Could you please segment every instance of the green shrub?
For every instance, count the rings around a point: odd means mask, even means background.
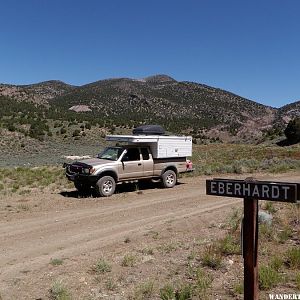
[[[283,265],[284,263],[283,259],[279,257],[275,256],[271,259],[270,266],[271,268],[278,272]]]
[[[50,260],[50,264],[54,266],[62,265],[63,264],[63,260],[61,259],[59,259],[55,258],[57,259],[52,259]]]
[[[160,298],[163,300],[173,300],[175,297],[175,292],[173,286],[169,284],[166,285],[162,288],[160,290]]]
[[[187,300],[192,299],[193,292],[193,288],[191,284],[183,284],[182,286],[175,291],[175,300]]]
[[[229,231],[230,233],[234,233],[239,229],[241,222],[242,214],[240,210],[234,209],[231,214],[229,218],[228,224],[229,226]]]
[[[268,290],[274,287],[281,281],[281,277],[279,273],[271,267],[267,266],[261,266],[259,270],[259,288],[262,290]]]
[[[222,257],[217,246],[215,245],[211,245],[207,246],[203,254],[201,259],[202,261],[202,265],[205,266],[209,267],[213,269],[220,269],[222,265]]]
[[[293,233],[290,227],[286,227],[278,233],[277,236],[279,243],[283,243],[282,244],[286,242],[286,241],[292,237],[292,233]]]
[[[76,129],[75,129],[72,135],[74,137],[78,137],[80,134],[80,130]]]
[[[203,299],[206,295],[207,296],[208,289],[211,288],[212,284],[212,280],[211,276],[203,271],[202,269],[198,268],[196,272],[196,279],[195,288],[195,292],[199,298]]]
[[[154,293],[154,283],[153,281],[149,281],[143,283],[137,287],[136,288],[134,294],[134,299],[138,300],[151,299]]]
[[[298,117],[291,120],[290,120],[285,130],[284,129],[284,133],[289,142],[294,143],[296,143],[300,141],[300,118]]]
[[[123,259],[121,263],[121,266],[126,267],[133,267],[135,264],[137,260],[136,256],[132,254],[126,254]]]
[[[65,287],[63,285],[61,281],[56,281],[53,285],[50,290],[50,299],[55,300],[71,300],[71,297],[69,293]]]
[[[234,294],[240,295],[243,294],[244,288],[244,286],[242,282],[237,282],[239,283],[234,284],[233,289]]]
[[[265,204],[264,210],[265,209],[267,211],[269,212],[267,213],[273,214],[277,211],[276,210],[274,207],[273,203],[271,201],[267,201]]]
[[[292,249],[288,249],[286,253],[286,264],[291,268],[300,268],[300,248],[290,248]]]
[[[219,248],[221,253],[225,255],[238,254],[240,253],[240,243],[239,239],[238,241],[231,235],[227,235],[226,237],[220,240],[219,241]]]
[[[260,223],[259,230],[259,235],[260,235],[262,239],[269,241],[275,240],[274,239],[274,230],[273,226],[269,225],[265,223],[261,224]]]
[[[111,272],[112,268],[111,266],[105,259],[101,258],[102,259],[99,259],[93,268],[93,270],[97,273],[104,273]]]

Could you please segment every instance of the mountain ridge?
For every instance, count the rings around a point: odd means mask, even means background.
[[[283,126],[292,118],[300,115],[300,101],[288,104],[280,108],[274,108],[240,96],[229,91],[199,83],[186,81],[178,81],[168,75],[158,74],[139,79],[125,78],[117,78],[105,79],[78,86],[73,86],[57,80],[53,80],[27,85],[16,85],[0,84],[0,96],[19,102],[27,102],[47,108],[46,112],[50,117],[67,118],[81,118],[85,117],[89,120],[97,120],[100,124],[105,123],[120,125],[130,125],[146,123],[158,123],[177,132],[189,130],[199,135],[203,130],[211,134],[221,136],[231,135],[240,138],[260,136],[274,125]],[[88,108],[83,112],[69,110],[79,105]]]

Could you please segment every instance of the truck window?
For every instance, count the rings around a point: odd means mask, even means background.
[[[141,152],[142,154],[143,160],[149,160],[149,152],[147,148],[141,148]]]
[[[127,148],[127,153],[125,155],[124,160],[129,161],[135,161],[140,160],[140,153],[138,148],[129,148],[128,150]]]
[[[122,148],[114,147],[106,147],[100,154],[99,153],[97,157],[101,159],[104,159],[116,161],[120,156],[122,154],[123,150]]]

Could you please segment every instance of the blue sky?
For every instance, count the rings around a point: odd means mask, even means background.
[[[155,74],[167,74],[180,81],[184,80],[202,83],[227,90],[252,100],[276,107],[292,102],[300,100],[300,0],[254,0],[250,1],[232,0],[180,0],[126,0],[87,0],[83,1],[73,0],[0,0],[0,79],[0,83],[26,84],[55,79],[76,85],[80,85],[98,80],[115,77],[140,78]]]

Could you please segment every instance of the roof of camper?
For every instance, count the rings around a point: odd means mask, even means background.
[[[156,135],[107,135],[106,138],[107,141],[127,142],[136,143],[144,143],[157,142],[160,140],[189,140],[193,138],[190,136],[176,136]]]

